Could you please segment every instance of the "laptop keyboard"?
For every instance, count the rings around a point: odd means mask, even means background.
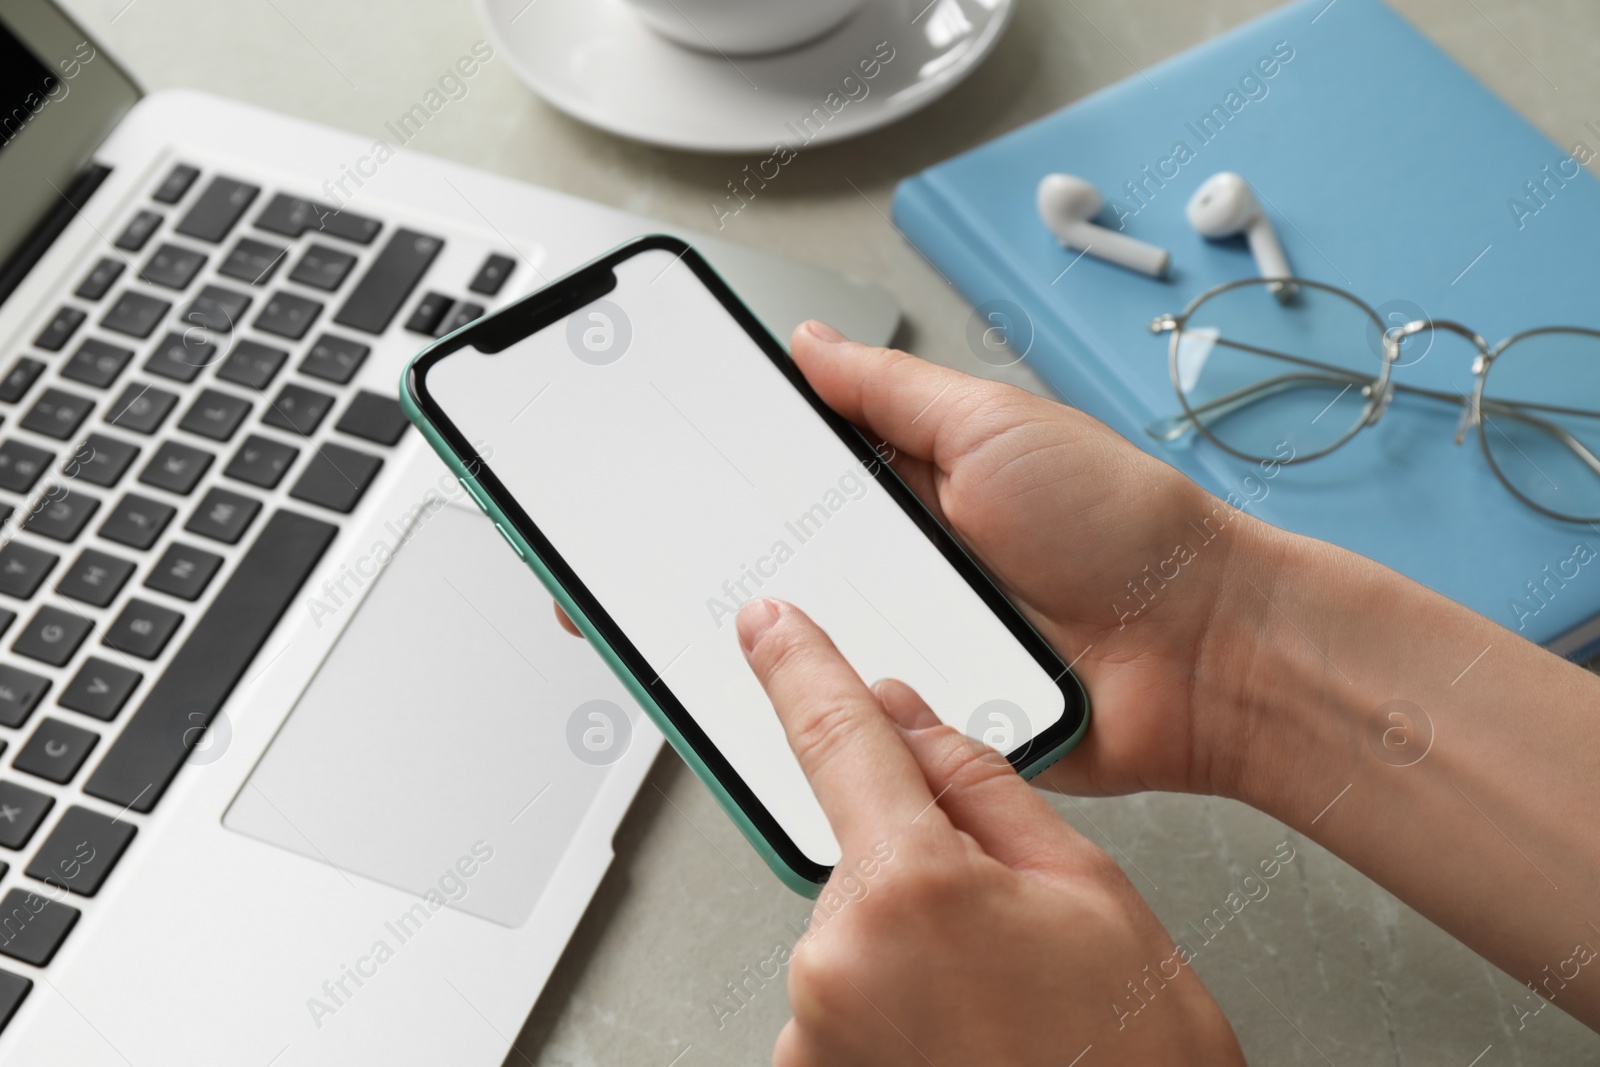
[[[180,162],[164,172],[75,279],[35,337],[0,373],[0,643],[0,734],[0,957],[39,969],[50,962],[155,807],[384,466],[409,425],[395,397],[352,385],[377,339],[414,303],[402,325],[418,344],[477,318],[515,270],[514,259],[492,253],[466,282],[468,299],[418,289],[446,244],[442,238]],[[33,984],[27,970],[0,968],[0,1027],[9,1020]]]

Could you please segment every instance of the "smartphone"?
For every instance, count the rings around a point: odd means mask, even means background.
[[[790,748],[771,704],[742,657],[733,620],[740,604],[759,595],[786,599],[810,614],[867,682],[892,675],[915,687],[941,719],[990,744],[1028,776],[1067,753],[1088,727],[1088,698],[1075,675],[898,477],[873,444],[820,400],[782,347],[694,249],[675,237],[654,235],[633,240],[506,307],[433,343],[412,359],[402,379],[402,399],[409,416],[706,785],[779,877],[799,892],[814,895],[841,857],[840,847]]]

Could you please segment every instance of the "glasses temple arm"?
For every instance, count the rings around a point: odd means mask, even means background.
[[[1327,364],[1267,348],[1218,337],[1212,344],[1228,347],[1317,369],[1326,372],[1278,375],[1195,406],[1188,411],[1151,421],[1144,426],[1146,433],[1163,443],[1169,443],[1196,429],[1196,418],[1214,415],[1219,419],[1293,389],[1322,384],[1370,385],[1374,379]],[[1600,417],[1599,411],[1484,399],[1480,409],[1486,414],[1491,411],[1516,419],[1546,433],[1564,445],[1592,470],[1600,476],[1600,459],[1579,440],[1559,425],[1528,413],[1537,410],[1589,418]],[[1436,399],[1466,403],[1466,397],[1397,383],[1392,387],[1399,392],[1414,393]]]
[[[1219,419],[1293,389],[1342,383],[1347,391],[1352,386],[1369,386],[1374,379],[1361,375],[1297,373],[1276,376],[1194,406],[1188,411],[1151,421],[1144,426],[1146,433],[1161,442],[1171,442],[1196,428],[1196,419],[1213,415]]]
[[[1522,422],[1547,434],[1565,446],[1596,474],[1600,476],[1600,459],[1579,440],[1564,428],[1551,421],[1529,414],[1522,404],[1484,399],[1481,404],[1485,422],[1490,411]]]

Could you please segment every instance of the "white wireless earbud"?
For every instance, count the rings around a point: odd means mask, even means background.
[[[1064,246],[1144,274],[1159,278],[1165,276],[1171,254],[1166,250],[1088,221],[1102,208],[1102,198],[1093,185],[1081,178],[1066,174],[1049,174],[1040,182],[1037,192],[1037,209],[1046,226]]]
[[[1215,239],[1244,235],[1263,279],[1284,279],[1292,277],[1292,271],[1276,234],[1247,181],[1236,172],[1219,172],[1203,182],[1188,202],[1185,212],[1193,228],[1203,237]],[[1293,297],[1295,286],[1278,281],[1269,287],[1280,302],[1286,302]]]

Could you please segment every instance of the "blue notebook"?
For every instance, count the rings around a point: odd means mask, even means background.
[[[1027,359],[1058,394],[1219,494],[1255,498],[1248,510],[1279,526],[1337,543],[1376,559],[1556,651],[1576,657],[1600,643],[1600,530],[1545,518],[1519,502],[1495,477],[1474,438],[1454,446],[1458,408],[1398,398],[1380,422],[1328,457],[1282,469],[1263,496],[1245,480],[1258,471],[1192,434],[1176,444],[1157,443],[1142,427],[1179,409],[1167,371],[1168,338],[1150,334],[1147,324],[1213,285],[1256,273],[1244,244],[1205,242],[1188,226],[1183,207],[1199,183],[1218,170],[1238,170],[1257,188],[1297,274],[1345,288],[1395,322],[1425,316],[1463,321],[1490,342],[1542,324],[1600,327],[1600,183],[1578,165],[1600,147],[1600,130],[1587,145],[1556,146],[1379,0],[1297,1],[1010,134],[909,178],[896,191],[893,217],[906,236],[974,304],[1006,299],[1025,309],[1036,331]],[[1059,171],[1086,177],[1108,198],[1101,222],[1172,250],[1168,280],[1149,279],[1087,257],[1062,249],[1035,214],[1035,188],[1042,175]],[[1397,381],[1458,393],[1472,384],[1469,350],[1441,339],[1427,357],[1395,371]],[[1571,383],[1574,393],[1600,404],[1599,360],[1591,377]]]

